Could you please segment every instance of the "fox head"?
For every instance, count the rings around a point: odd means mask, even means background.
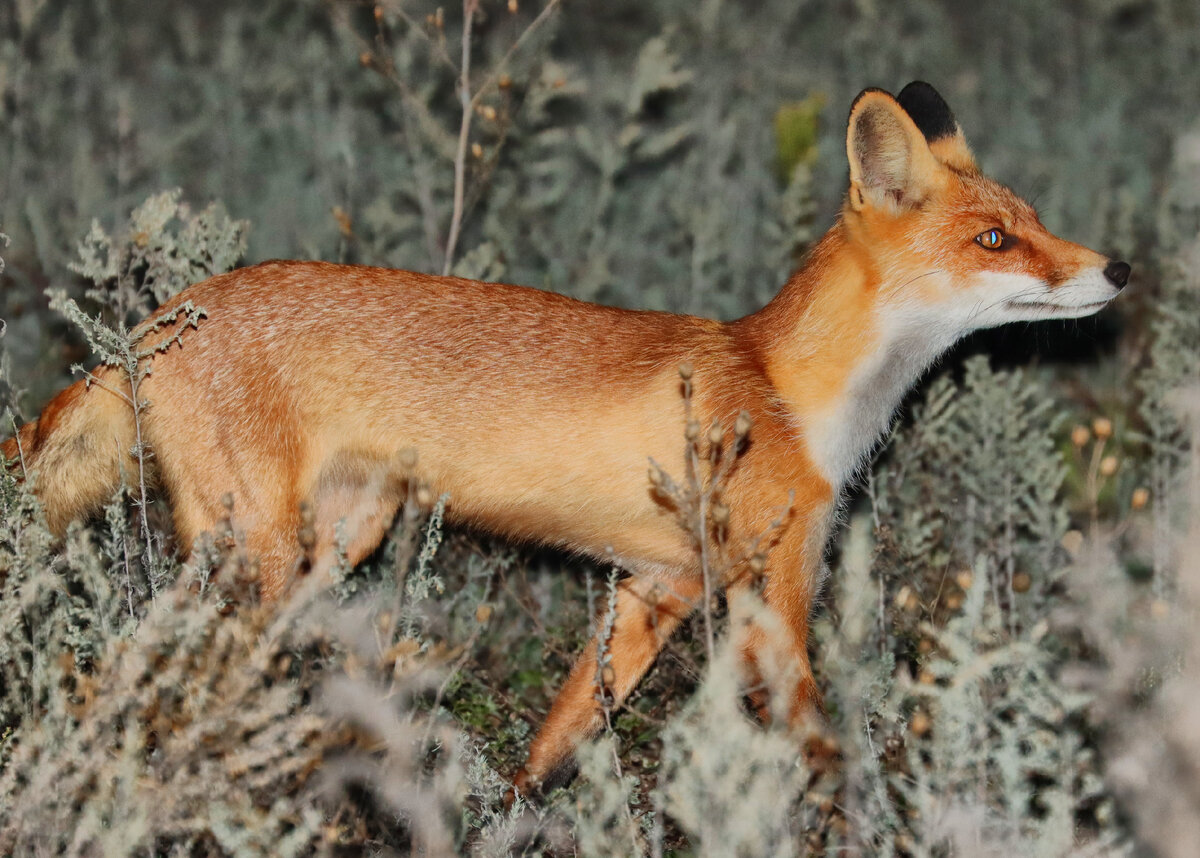
[[[1013,321],[1082,317],[1096,312],[1120,292],[1128,280],[1130,266],[1055,236],[1043,226],[1032,206],[1008,188],[982,175],[949,106],[932,86],[913,81],[895,97],[881,89],[867,89],[858,96],[850,110],[846,142],[851,182],[842,217],[852,244],[876,275],[879,303],[918,321],[936,322],[952,336]]]

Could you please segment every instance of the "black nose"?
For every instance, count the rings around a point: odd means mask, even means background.
[[[1109,262],[1104,271],[1104,275],[1113,285],[1119,289],[1123,288],[1127,283],[1131,269],[1130,265],[1122,261],[1114,261]]]

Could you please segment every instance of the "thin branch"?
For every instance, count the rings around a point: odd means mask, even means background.
[[[539,29],[560,4],[561,0],[551,0],[516,40],[475,93],[471,94],[469,77],[470,63],[470,36],[474,13],[478,7],[478,0],[464,0],[464,19],[460,87],[460,99],[462,106],[462,116],[455,162],[454,207],[448,236],[442,274],[448,276],[453,264],[455,251],[461,231],[464,208],[466,161],[467,146],[472,117],[482,98],[498,84],[501,75],[513,56],[521,49],[535,31]]]
[[[442,274],[449,275],[453,263],[454,254],[461,228],[464,196],[467,146],[474,107],[470,89],[470,40],[474,15],[478,7],[478,0],[464,0],[464,19],[462,35],[462,51],[460,85],[460,97],[462,112],[455,161],[455,178],[453,210],[445,253]]]
[[[523,32],[497,64],[491,73],[475,94],[471,102],[472,108],[476,107],[481,99],[496,85],[511,59],[530,37],[550,16],[560,4],[562,0],[550,0],[540,13]]]

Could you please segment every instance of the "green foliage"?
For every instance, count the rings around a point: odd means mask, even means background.
[[[1058,405],[1038,376],[1024,371],[994,372],[984,356],[966,361],[961,386],[949,374],[932,382],[910,425],[897,434],[889,463],[876,476],[871,493],[885,538],[901,563],[921,569],[919,595],[930,604],[949,579],[964,570],[977,569],[984,577],[982,583],[1007,614],[1010,630],[1029,619],[1027,607],[1040,605],[1055,584],[1064,564],[1060,543],[1069,523],[1061,498],[1066,469],[1052,436],[1064,420]],[[1014,577],[1022,573],[1030,577],[1029,594],[1018,599],[1013,589]]]
[[[820,95],[813,95],[802,101],[784,104],[777,110],[774,120],[778,168],[780,177],[787,181],[798,164],[812,167],[818,158],[818,124],[821,113],[825,106],[825,98]]]
[[[181,191],[177,189],[150,197],[133,211],[126,226],[118,237],[112,237],[94,220],[86,237],[78,246],[79,260],[69,264],[70,270],[93,282],[83,295],[111,313],[118,325],[124,325],[131,317],[142,318],[153,308],[192,284],[232,269],[244,254],[247,222],[230,220],[223,207],[215,202],[194,216],[187,205],[180,202]],[[96,347],[89,332],[89,342]]]

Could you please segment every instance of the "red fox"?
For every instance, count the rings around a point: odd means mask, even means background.
[[[152,404],[141,421],[161,486],[169,497],[180,552],[227,515],[222,496],[233,495],[233,522],[258,560],[264,598],[279,599],[296,575],[302,503],[311,511],[317,558],[330,558],[339,521],[349,538],[349,560],[357,564],[377,547],[401,503],[412,448],[418,451],[416,473],[437,493],[448,493],[447,517],[509,538],[549,544],[617,563],[632,574],[619,587],[616,618],[608,641],[611,699],[624,700],[705,591],[695,545],[647,478],[647,459],[683,471],[679,366],[693,368],[695,414],[731,427],[743,409],[754,422],[749,444],[724,488],[731,545],[768,532],[763,597],[787,635],[784,643],[753,634],[744,648],[748,676],[764,658],[785,658],[798,678],[785,710],[799,723],[820,705],[807,650],[809,620],[831,520],[840,495],[887,428],[899,401],[933,360],[969,331],[1009,322],[1086,316],[1099,310],[1125,286],[1131,267],[1048,233],[1030,204],[980,172],[951,110],[932,86],[914,81],[897,95],[868,88],[851,104],[846,141],[850,183],[840,217],[774,299],[759,311],[733,322],[600,306],[534,289],[408,272],[316,262],[268,262],[215,277],[185,290],[156,313],[159,318],[189,300],[207,312],[199,327],[156,356],[141,391]],[[135,427],[116,369],[100,369],[100,384],[75,383],[2,447],[8,461],[21,459],[55,533],[101,506],[130,471]],[[538,786],[600,725],[595,640],[571,670],[514,784],[522,793]],[[786,522],[772,530],[771,521],[786,507]],[[146,342],[173,336],[168,324]]]

